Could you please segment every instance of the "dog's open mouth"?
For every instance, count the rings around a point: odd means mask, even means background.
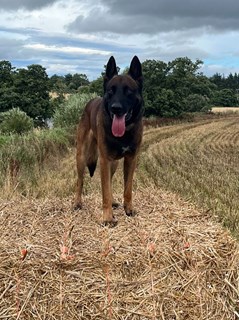
[[[112,123],[112,134],[116,137],[121,137],[124,135],[126,128],[126,122],[131,118],[132,114],[132,109],[130,112],[126,113],[123,115],[118,115],[111,113]]]
[[[125,123],[126,118],[126,114],[119,116],[114,114],[113,116],[112,127],[112,134],[116,137],[122,137],[124,135],[126,126]]]

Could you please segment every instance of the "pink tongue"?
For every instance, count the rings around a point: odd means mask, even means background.
[[[125,131],[125,115],[121,116],[121,117],[114,115],[112,125],[112,134],[116,137],[122,137],[124,135]]]

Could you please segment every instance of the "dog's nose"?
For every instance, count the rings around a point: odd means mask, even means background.
[[[121,103],[116,102],[114,103],[113,103],[111,107],[112,113],[118,115],[122,113],[123,108],[121,104]]]

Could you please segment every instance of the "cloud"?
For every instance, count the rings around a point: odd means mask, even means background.
[[[133,56],[135,51],[130,45],[124,44],[120,44],[113,40],[98,39],[93,36],[67,34],[63,33],[47,32],[32,28],[14,27],[0,27],[0,37],[1,41],[0,60],[6,60],[11,61],[13,66],[18,68],[27,66],[33,64],[40,64],[45,67],[49,75],[56,73],[58,74],[73,73],[85,73],[91,80],[99,76],[103,70],[103,67],[106,63],[110,55],[115,55],[119,57],[119,62],[122,67],[121,62],[125,62],[129,59],[124,59],[125,55]]]
[[[102,0],[101,4],[103,4],[109,8],[111,12],[117,12],[120,14],[135,16],[141,14],[153,16],[157,16],[159,18],[170,18],[178,16],[183,18],[188,17],[221,17],[225,18],[226,17],[230,18],[232,17],[236,18],[238,14],[239,4],[237,1],[233,0],[224,1],[220,0],[203,0],[199,1],[195,0],[180,0],[182,1],[174,0],[147,0],[149,1],[142,0],[138,0],[136,4],[134,1],[123,0],[119,1],[113,0]]]
[[[122,0],[1,0],[0,39],[1,43],[0,60],[10,60],[14,66],[24,67],[33,63],[38,63],[46,67],[49,74],[55,73],[64,74],[70,72],[86,73],[91,79],[98,77],[110,55],[114,55],[121,69],[125,68],[134,55],[138,55],[141,61],[148,59],[155,59],[167,62],[181,56],[188,56],[191,60],[202,59],[205,63],[205,72],[209,73],[217,68],[226,74],[239,68],[238,55],[239,20],[237,16],[239,9],[239,1],[233,0],[180,0],[140,0],[134,1]]]
[[[101,5],[93,9],[86,15],[79,15],[73,22],[68,25],[68,30],[75,32],[87,32],[91,33],[100,32],[106,32],[120,34],[155,34],[168,31],[202,28],[205,30],[213,32],[218,31],[239,30],[239,20],[237,16],[239,11],[239,2],[232,0],[225,1],[219,0],[180,0],[182,1],[174,0],[138,0],[137,2],[125,0],[118,1],[114,0],[102,0]]]
[[[7,10],[12,10],[23,9],[32,10],[42,8],[50,5],[58,1],[59,0],[1,0],[1,6],[0,11]]]
[[[66,46],[62,46],[48,45],[42,44],[38,43],[40,44],[28,44],[24,45],[24,48],[31,49],[39,51],[51,52],[55,52],[69,54],[75,54],[100,55],[105,55],[107,56],[111,53],[106,51],[100,50],[92,49],[80,47]]]
[[[13,58],[16,59],[20,56],[19,47],[20,49],[24,42],[22,40],[8,39],[3,39],[5,40],[1,40],[1,47],[0,60],[12,60]]]

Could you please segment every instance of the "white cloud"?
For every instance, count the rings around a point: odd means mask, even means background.
[[[23,46],[26,48],[31,49],[39,51],[59,52],[71,54],[78,54],[97,55],[105,55],[107,56],[111,53],[108,51],[98,50],[94,49],[82,48],[78,47],[64,46],[60,47],[60,46],[49,45],[39,44],[27,44]]]
[[[239,72],[239,22],[237,15],[239,4],[234,0],[229,0],[225,2],[221,0],[182,1],[174,0],[139,0],[135,2],[127,0],[118,1],[106,0],[20,0],[8,0],[1,5],[0,38],[1,43],[0,60],[7,59],[18,66],[39,63],[46,67],[49,74],[70,72],[76,70],[83,73],[89,73],[89,77],[96,78],[102,70],[110,55],[115,55],[118,65],[122,68],[128,65],[133,55],[138,55],[141,60],[154,59],[169,61],[180,56],[187,56],[192,59],[201,59],[205,62],[204,73],[223,70],[225,74],[232,71]]]
[[[72,0],[67,0],[67,6],[63,5],[62,1],[54,3],[49,7],[27,11],[24,9],[20,9],[12,11],[5,11],[1,12],[1,20],[0,24],[3,26],[8,26],[12,28],[32,28],[40,30],[42,32],[44,31],[49,33],[56,32],[65,32],[65,24],[71,23],[79,14],[84,13],[81,5],[76,3]]]

